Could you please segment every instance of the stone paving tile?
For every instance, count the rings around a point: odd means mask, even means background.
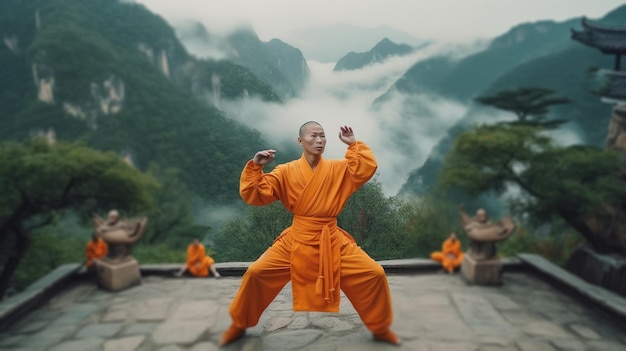
[[[517,347],[522,351],[555,351],[555,348],[546,341],[536,340],[521,340],[516,342]]]
[[[78,339],[85,338],[91,338],[96,337],[109,338],[115,336],[119,332],[122,327],[122,323],[108,323],[104,324],[98,324],[88,325],[82,328],[74,337]]]
[[[152,334],[152,340],[156,345],[174,344],[178,343],[183,344],[190,344],[197,341],[202,334],[207,330],[206,323],[203,321],[191,321],[169,320],[159,325]]]
[[[611,341],[594,341],[587,343],[588,350],[591,351],[609,351],[607,350],[616,351],[626,351],[626,345],[622,343],[618,343]]]
[[[258,325],[248,330],[244,338],[222,349],[216,347],[220,337],[230,324],[228,306],[240,284],[240,277],[207,278],[168,278],[150,277],[143,279],[142,284],[116,293],[101,290],[85,281],[58,295],[47,304],[24,318],[0,337],[0,349],[24,350],[172,351],[229,350],[234,351],[283,350],[332,351],[408,350],[443,351],[467,350],[484,351],[499,350],[538,351],[587,350],[626,351],[626,329],[601,311],[586,305],[537,278],[523,273],[504,274],[504,284],[499,287],[469,286],[457,275],[433,274],[388,276],[392,297],[394,317],[392,328],[405,342],[399,347],[374,341],[347,298],[341,293],[340,313],[293,312],[290,284],[283,289],[261,317]]]
[[[594,330],[594,328],[584,325],[578,324],[572,324],[568,327],[571,329],[577,334],[583,338],[588,339],[594,339],[592,340],[600,339],[600,335]]]
[[[50,351],[99,351],[104,341],[103,339],[97,338],[89,338],[91,339],[86,339],[66,341],[59,344],[51,348]]]
[[[156,323],[135,323],[127,326],[125,330],[123,331],[123,335],[148,335],[153,333],[156,328],[158,324]]]
[[[104,351],[135,351],[144,341],[146,337],[144,336],[130,336],[116,339],[112,339],[108,340],[104,343]]]

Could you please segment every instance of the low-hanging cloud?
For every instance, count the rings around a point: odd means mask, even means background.
[[[373,150],[379,163],[378,178],[386,195],[395,195],[406,180],[410,172],[422,164],[435,144],[465,112],[466,108],[461,104],[435,96],[392,93],[385,102],[373,109],[372,102],[386,91],[414,63],[440,52],[441,48],[432,47],[404,57],[393,57],[381,63],[368,66],[359,70],[334,72],[332,64],[310,61],[311,78],[306,89],[301,95],[282,104],[268,103],[256,99],[220,103],[228,116],[260,131],[270,144],[280,152],[280,145],[297,145],[298,128],[306,121],[313,120],[320,122],[325,128],[328,140],[325,158],[344,158],[346,146],[338,139],[340,125],[351,125],[358,139],[367,143]]]

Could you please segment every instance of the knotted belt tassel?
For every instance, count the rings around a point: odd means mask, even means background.
[[[333,259],[331,253],[331,238],[330,231],[328,226],[324,226],[322,229],[319,244],[319,269],[318,278],[316,282],[315,289],[317,295],[324,295],[324,300],[329,304],[334,302],[335,289],[334,286],[334,280]]]

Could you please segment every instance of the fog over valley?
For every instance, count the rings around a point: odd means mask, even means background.
[[[443,50],[434,46],[404,57],[394,57],[384,62],[353,71],[333,71],[334,64],[307,61],[311,73],[310,81],[301,95],[282,104],[268,103],[255,99],[220,104],[230,117],[259,130],[272,145],[267,146],[281,151],[279,145],[297,145],[297,132],[300,125],[309,120],[316,120],[324,126],[328,140],[325,158],[342,158],[345,152],[345,145],[339,141],[338,134],[340,125],[352,125],[358,139],[367,143],[374,151],[379,163],[378,176],[386,194],[395,195],[405,181],[408,173],[423,163],[434,144],[443,136],[447,129],[463,115],[466,107],[456,102],[432,95],[408,96],[398,92],[391,93],[391,98],[377,106],[373,106],[373,101],[385,92],[412,64]],[[417,116],[412,111],[418,106],[420,112]]]

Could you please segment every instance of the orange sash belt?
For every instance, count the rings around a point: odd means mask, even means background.
[[[319,245],[319,271],[315,286],[315,294],[322,295],[327,303],[333,303],[336,291],[335,287],[332,249],[333,243],[339,236],[333,234],[338,234],[336,217],[308,217],[295,215],[293,220],[292,229],[292,233],[294,240],[307,245]]]

